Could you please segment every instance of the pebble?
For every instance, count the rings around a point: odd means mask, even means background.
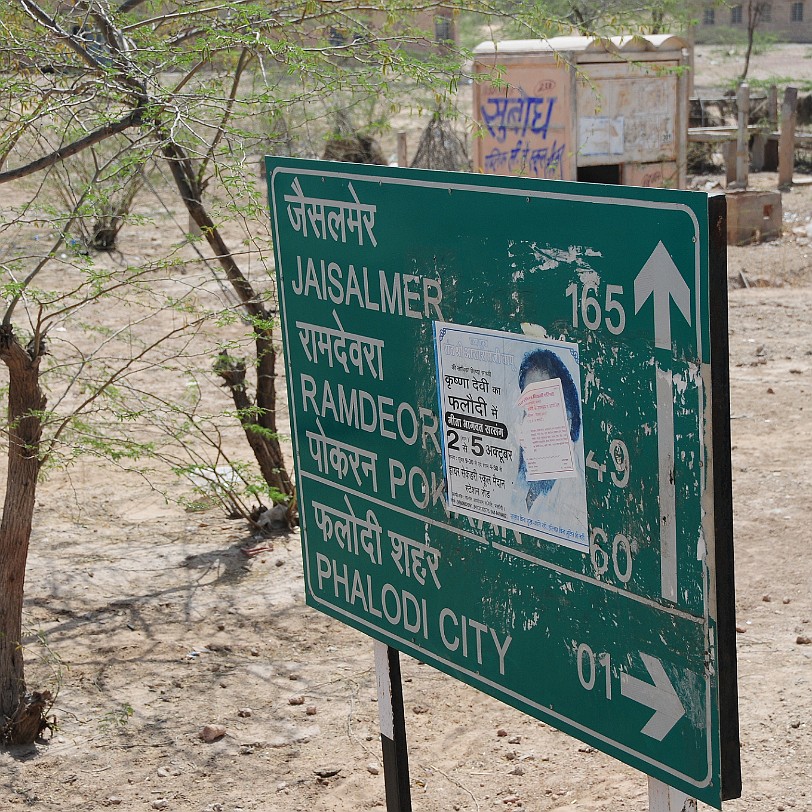
[[[785,597],[782,602],[786,605],[790,603],[791,601],[791,599],[787,597]]]
[[[169,771],[162,767],[161,767],[157,769],[157,775],[162,778],[169,777]]]
[[[248,718],[252,717],[253,713],[252,709],[249,707],[245,707],[238,710],[238,716],[242,718]]]
[[[812,637],[805,635],[799,635],[796,639],[796,643],[799,645],[805,645],[812,644]]]
[[[122,798],[117,796],[110,796],[107,800],[110,805],[118,805],[122,803]]]
[[[169,804],[168,799],[160,798],[153,801],[151,805],[153,809],[160,810],[168,808]]]
[[[772,599],[770,595],[768,594],[766,594],[762,596],[762,601],[765,602],[771,602]]]
[[[747,630],[745,626],[741,625],[737,625],[736,628],[736,632],[740,634],[746,633]]]
[[[511,775],[521,776],[525,774],[524,768],[520,765],[516,765],[510,772]]]
[[[317,714],[317,707],[314,705],[309,705],[306,709],[306,714],[309,716],[313,716]]]
[[[419,705],[415,705],[413,708],[413,712],[416,714],[423,714],[427,713],[429,709],[425,706]]]
[[[496,732],[497,737],[506,737],[509,733],[504,729],[499,728]]]
[[[208,725],[205,725],[198,734],[200,739],[205,742],[210,743],[222,738],[226,733],[226,727],[218,724],[212,724]]]
[[[514,736],[508,740],[508,743],[513,744],[520,744],[521,742],[521,736]]]
[[[297,695],[288,698],[288,704],[296,706],[304,704],[306,698],[302,695]]]
[[[373,775],[377,775],[380,773],[380,769],[378,765],[374,763],[369,763],[366,768],[369,773]]]

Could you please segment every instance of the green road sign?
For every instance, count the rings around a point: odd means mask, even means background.
[[[724,244],[714,237],[723,222],[705,194],[267,159],[308,603],[716,807],[739,792],[729,455]]]

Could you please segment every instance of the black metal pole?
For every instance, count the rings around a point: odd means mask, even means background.
[[[398,651],[376,640],[374,645],[382,751],[383,759],[387,812],[411,812],[410,782],[401,676]]]

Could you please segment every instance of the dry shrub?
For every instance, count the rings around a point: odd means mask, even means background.
[[[454,171],[471,171],[471,163],[464,141],[458,136],[449,120],[443,117],[441,113],[436,112],[422,134],[413,160],[411,164],[412,168],[421,168]]]

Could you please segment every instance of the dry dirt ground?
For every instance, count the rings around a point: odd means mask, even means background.
[[[32,544],[25,613],[31,686],[59,690],[54,709],[59,726],[48,743],[0,754],[0,809],[95,810],[108,807],[132,810],[332,812],[384,807],[372,648],[370,640],[304,606],[298,534],[259,540],[217,512],[185,513],[139,481],[99,463],[85,463],[65,476],[56,471],[42,487]],[[744,796],[724,806],[729,812],[812,811],[812,646],[796,642],[812,634],[812,578],[808,556],[812,542],[812,475],[809,468],[812,372],[812,242],[805,232],[812,218],[812,185],[798,185],[783,196],[785,233],[777,242],[729,250],[730,330],[739,682]],[[646,810],[645,776],[411,659],[402,658],[414,808],[423,812],[458,810]],[[224,724],[226,736],[206,744],[197,735],[206,724]],[[167,480],[166,488],[178,496],[185,486]],[[756,179],[765,188],[775,184],[775,175]]]

